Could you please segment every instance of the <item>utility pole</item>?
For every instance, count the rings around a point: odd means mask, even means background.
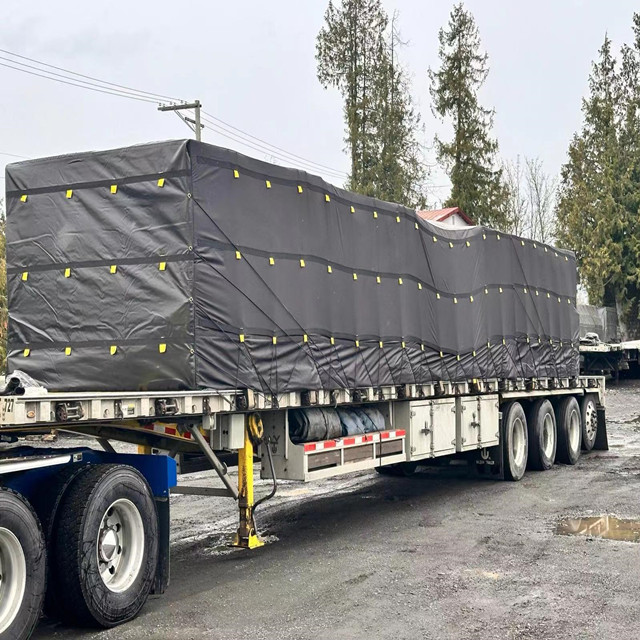
[[[201,123],[200,111],[202,106],[198,99],[191,103],[185,103],[177,105],[162,105],[158,107],[158,111],[172,111],[176,113],[180,119],[187,124],[191,130],[195,132],[196,140],[201,142],[201,129],[205,128]],[[195,116],[195,120],[181,114],[180,111],[186,109],[194,109]]]

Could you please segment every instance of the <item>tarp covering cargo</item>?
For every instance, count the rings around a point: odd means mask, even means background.
[[[192,141],[173,141],[102,152],[83,153],[11,164],[6,170],[9,313],[9,370],[21,369],[53,390],[113,390],[215,388],[247,388],[268,393],[312,389],[363,388],[447,380],[578,375],[578,316],[576,310],[576,264],[572,253],[481,227],[455,230],[421,221],[412,209],[343,191],[312,175],[253,159],[229,150]]]

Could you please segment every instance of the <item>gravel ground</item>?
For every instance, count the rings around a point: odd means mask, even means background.
[[[137,619],[117,629],[99,632],[71,630],[45,619],[36,633],[36,638],[165,639],[293,639],[466,639],[484,637],[519,640],[559,638],[634,640],[640,636],[640,544],[554,534],[555,526],[562,518],[611,514],[640,520],[640,382],[624,381],[606,393],[610,451],[583,456],[575,467],[558,465],[547,472],[529,472],[520,483],[478,480],[461,468],[431,469],[408,479],[383,477],[370,472],[311,484],[283,483],[278,496],[261,510],[256,519],[269,544],[252,552],[225,547],[235,528],[236,514],[230,500],[181,496],[172,498],[172,582],[166,594],[151,598]],[[209,473],[189,477],[189,484],[211,482]],[[267,490],[267,484],[259,483],[257,494]]]

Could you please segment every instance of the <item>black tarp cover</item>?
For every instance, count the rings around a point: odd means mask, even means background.
[[[310,389],[360,388],[444,380],[454,381],[484,378],[570,377],[578,374],[578,316],[576,310],[576,264],[572,253],[481,227],[453,229],[419,220],[413,210],[341,190],[310,174],[266,163],[223,148],[192,141],[171,141],[100,152],[82,153],[11,164],[6,169],[9,370],[21,369],[54,390],[112,390],[216,388],[248,388],[269,393]]]

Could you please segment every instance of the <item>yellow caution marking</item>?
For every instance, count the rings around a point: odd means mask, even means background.
[[[117,271],[117,265],[111,265],[110,268],[110,272],[111,274],[115,274]]]
[[[72,348],[70,346],[66,346],[64,351],[66,356],[70,356],[72,351]]]
[[[327,271],[330,275],[332,273],[332,269],[331,265],[328,265],[327,267]]]
[[[277,338],[278,337],[274,336],[272,338],[272,344],[275,345],[277,344]]]
[[[236,250],[235,253],[235,257],[237,260],[241,260],[242,256],[240,251],[238,250]]]
[[[239,341],[240,343],[244,343],[245,339],[245,335],[243,334],[239,334]]]
[[[265,181],[266,187],[267,189],[271,189],[271,182],[268,180]]]
[[[159,271],[165,271],[166,269],[166,262],[160,262],[158,266]]]
[[[270,266],[274,266],[275,265],[275,261],[273,257],[269,257],[269,264]]]
[[[72,189],[68,189],[66,192],[66,197],[67,199],[71,199],[73,195],[73,191]]]
[[[325,194],[325,200],[326,202],[330,202],[330,198],[329,194]]]
[[[23,357],[28,357],[30,354],[30,350],[29,348],[25,348],[23,351]]]
[[[22,273],[21,280],[26,282],[28,279],[28,272],[26,271]]]
[[[65,267],[64,276],[65,278],[69,278],[71,275],[71,270],[68,266],[66,269]]]
[[[165,182],[165,178],[159,178],[157,182],[157,186],[161,188],[164,187]]]
[[[303,268],[306,266],[305,260],[304,259],[300,259],[300,267]]]
[[[116,194],[118,190],[118,188],[117,184],[112,184],[110,187],[110,193],[112,194]]]
[[[110,355],[115,355],[117,351],[117,346],[115,345],[111,345],[110,348]]]
[[[27,198],[28,198],[27,194],[22,194],[24,195],[21,195],[20,201],[24,203],[27,202]]]
[[[303,189],[302,185],[298,185],[297,187],[297,191],[299,194],[303,193]]]
[[[158,348],[160,353],[162,354],[166,352],[167,345],[165,344],[167,343],[160,343]]]
[[[233,177],[236,179],[240,178],[239,177],[239,171],[236,169],[234,169],[233,172]]]

